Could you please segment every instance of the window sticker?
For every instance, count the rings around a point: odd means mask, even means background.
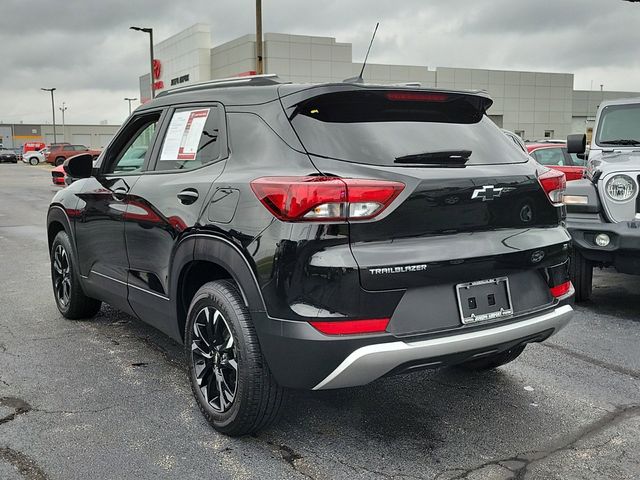
[[[160,157],[160,161],[191,160],[195,160],[198,150],[199,142],[209,114],[210,108],[204,109],[181,111],[175,112],[168,127],[162,151]]]

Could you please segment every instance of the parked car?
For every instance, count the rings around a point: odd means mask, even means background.
[[[94,150],[82,145],[60,144],[62,145],[52,144],[47,155],[47,162],[55,165],[56,166],[62,165],[65,160],[80,153],[88,153],[95,159],[100,154],[100,150]]]
[[[562,144],[557,144],[557,142],[548,142],[544,143],[532,143],[526,145],[527,150],[537,162],[550,168],[561,171],[565,174],[567,181],[579,180],[583,178],[585,170],[585,160],[580,158],[575,154],[567,153],[566,143]]]
[[[58,166],[51,169],[52,181],[53,185],[66,186],[67,184],[67,176],[62,164]],[[73,182],[68,182],[71,183]]]
[[[612,266],[621,273],[640,275],[640,197],[639,193],[640,169],[640,98],[606,101],[601,103],[597,113],[590,148],[586,152],[586,135],[569,135],[567,142],[569,152],[573,154],[587,154],[586,179],[570,183],[566,193],[567,213],[567,225],[573,239],[572,278],[576,287],[576,298],[580,301],[589,299],[592,292],[592,273],[595,266],[603,267]]]
[[[36,165],[46,162],[46,156],[48,153],[48,149],[43,149],[39,151],[30,150],[22,154],[22,161],[31,165]]]
[[[48,212],[48,236],[55,303],[63,316],[72,319],[93,317],[103,302],[142,319],[185,345],[189,377],[196,402],[207,420],[220,432],[235,436],[262,429],[277,418],[286,388],[322,390],[362,385],[391,374],[450,365],[476,370],[492,369],[516,359],[530,342],[542,342],[565,326],[572,316],[573,288],[569,280],[569,234],[563,226],[564,175],[536,164],[529,156],[515,148],[485,114],[492,102],[486,93],[344,83],[315,85],[283,84],[270,75],[173,89],[134,111],[94,166],[91,155],[78,155],[64,164],[68,175],[79,179],[55,195]]]
[[[17,163],[18,161],[18,157],[15,151],[12,150],[7,148],[0,148],[0,163],[8,162],[13,163]]]

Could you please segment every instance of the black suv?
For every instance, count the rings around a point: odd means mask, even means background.
[[[192,390],[205,417],[219,431],[235,436],[258,430],[276,419],[286,388],[328,389],[362,385],[389,374],[450,365],[474,369],[490,369],[514,360],[530,342],[543,341],[566,325],[572,315],[573,288],[567,275],[570,237],[562,224],[564,175],[541,167],[519,149],[484,114],[493,101],[483,93],[355,84],[296,85],[263,76],[180,88],[162,95],[135,111],[94,164],[86,153],[64,163],[68,175],[81,179],[55,195],[48,212],[48,235],[55,302],[64,317],[74,319],[95,316],[103,302],[137,317],[185,344]]]

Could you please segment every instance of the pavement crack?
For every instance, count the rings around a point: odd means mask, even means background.
[[[13,420],[18,416],[26,413],[32,410],[32,407],[25,401],[19,398],[15,397],[0,397],[0,405],[14,409],[13,413],[10,414],[4,417],[0,418],[0,425],[7,423]]]
[[[468,469],[457,468],[449,470],[447,473],[462,472],[450,478],[453,480],[460,480],[468,478],[472,474],[490,466],[499,466],[507,469],[514,473],[513,480],[525,480],[529,466],[533,463],[538,462],[562,451],[579,449],[575,446],[580,442],[601,432],[607,428],[618,424],[627,419],[640,415],[640,405],[619,406],[593,422],[589,423],[572,435],[567,436],[546,449],[537,451],[521,453],[511,457],[488,461]],[[610,439],[602,445],[604,445],[612,440]]]
[[[635,379],[640,379],[640,372],[597,359],[570,349],[560,345],[549,343],[540,344],[544,347],[556,350],[579,360],[620,374],[629,376]]]
[[[0,447],[0,460],[6,461],[17,469],[21,476],[28,480],[47,480],[48,477],[44,471],[37,465],[35,461],[23,453],[6,447]]]
[[[139,394],[120,397],[119,401],[110,405],[95,409],[64,410],[52,410],[36,407],[30,407],[30,410],[40,413],[49,414],[77,415],[80,414],[97,414],[121,406],[127,400],[162,392],[165,389],[156,389]]]

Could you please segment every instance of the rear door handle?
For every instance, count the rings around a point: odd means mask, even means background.
[[[191,188],[187,188],[177,194],[177,198],[179,199],[181,203],[187,205],[192,204],[199,198],[199,194],[197,190]]]

